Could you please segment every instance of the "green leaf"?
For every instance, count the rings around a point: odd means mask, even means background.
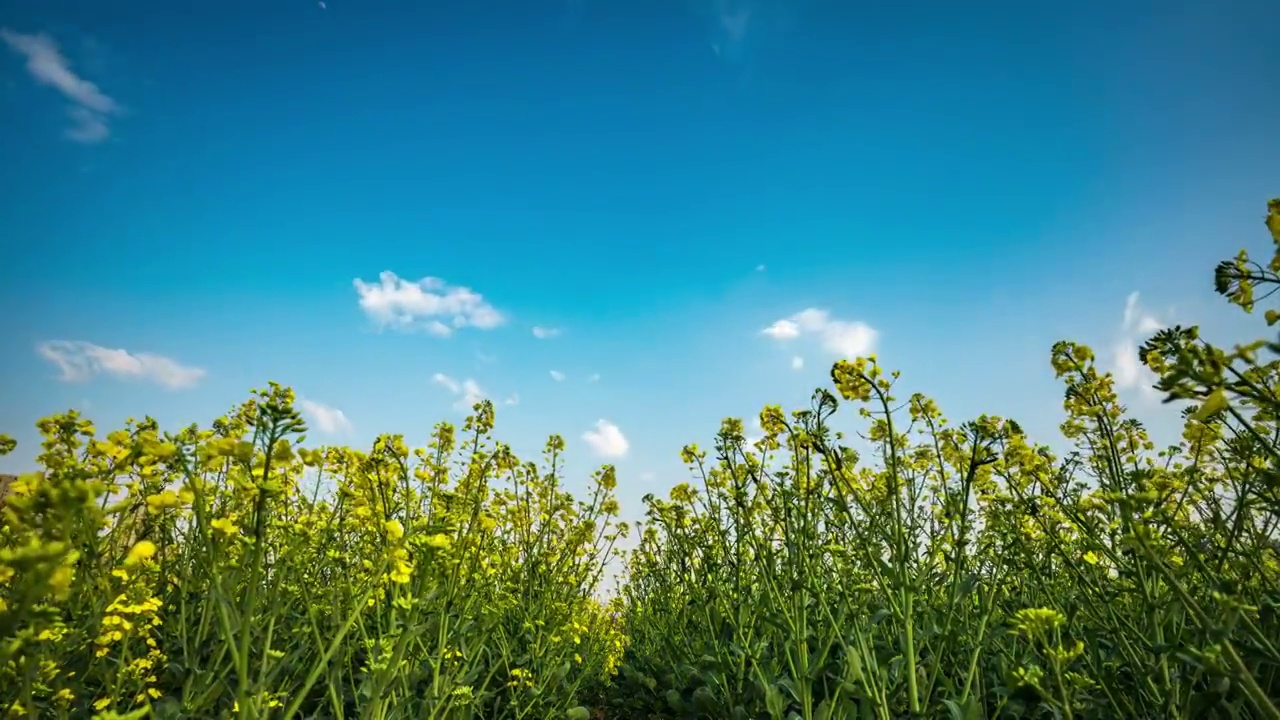
[[[684,707],[684,703],[678,691],[673,689],[666,692],[666,701],[671,710],[677,712],[681,712]]]
[[[980,716],[975,698],[970,695],[963,703],[959,703],[951,699],[945,699],[941,702],[947,707],[948,713],[948,717],[954,720],[979,720]]]

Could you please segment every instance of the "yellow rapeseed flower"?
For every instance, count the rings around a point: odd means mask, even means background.
[[[405,532],[402,523],[396,519],[390,519],[383,525],[386,531],[391,540],[397,541],[403,538]]]
[[[507,684],[508,687],[533,687],[532,673],[526,669],[520,668],[513,668],[510,672],[511,679]]]
[[[1058,628],[1064,624],[1066,619],[1060,612],[1049,608],[1025,608],[1016,612],[1014,619],[1015,625],[1029,636],[1038,636]]]
[[[130,550],[125,560],[124,565],[129,566],[134,565],[142,561],[151,559],[155,554],[157,549],[154,543],[149,540],[142,540],[135,544]]]
[[[210,524],[213,528],[224,535],[229,536],[233,535],[239,532],[239,528],[231,519],[219,517],[213,520]]]
[[[66,565],[61,565],[51,574],[49,582],[50,588],[54,595],[60,598],[64,597],[69,589],[73,578],[72,569]]]
[[[402,548],[398,548],[393,555],[393,568],[389,574],[389,579],[398,584],[405,584],[409,582],[414,568],[412,563],[409,559],[408,553]]]
[[[179,507],[184,504],[178,494],[171,490],[166,490],[146,497],[146,503],[150,512],[159,512],[166,509]]]

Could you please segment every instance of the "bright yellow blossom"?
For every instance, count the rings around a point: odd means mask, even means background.
[[[143,540],[136,543],[130,550],[124,562],[125,566],[131,566],[150,559],[154,556],[157,550],[156,546],[151,540]]]

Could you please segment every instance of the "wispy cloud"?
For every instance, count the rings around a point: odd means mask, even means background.
[[[562,382],[566,377],[564,373],[556,370],[551,370],[549,375],[557,382]]]
[[[629,442],[617,425],[605,419],[599,419],[594,428],[583,433],[582,438],[597,455],[607,458],[620,458],[625,456],[629,449]]]
[[[152,382],[172,390],[184,389],[196,386],[207,374],[204,369],[184,365],[170,358],[145,352],[134,353],[121,349],[113,349],[82,341],[47,341],[37,345],[36,350],[38,354],[58,367],[61,373],[60,378],[68,382],[82,382],[102,374],[110,375],[121,378]]]
[[[72,104],[67,113],[74,123],[65,133],[74,141],[90,144],[100,142],[110,136],[108,118],[121,112],[120,104],[99,89],[97,85],[77,75],[53,39],[43,34],[22,34],[7,28],[0,28],[0,38],[12,51],[26,57],[26,70],[37,83],[56,89]]]
[[[533,336],[538,339],[547,339],[554,338],[562,334],[562,330],[558,328],[547,327],[543,326],[534,326],[532,329]]]
[[[791,362],[791,368],[797,370],[804,368],[804,358],[798,355],[792,357]]]
[[[756,3],[749,0],[715,0],[713,10],[715,25],[712,43],[712,48],[716,55],[730,61],[739,61],[743,58],[744,45],[756,11]]]
[[[466,287],[450,285],[440,278],[426,277],[416,281],[406,280],[389,271],[383,271],[377,283],[369,283],[358,278],[352,281],[359,297],[359,306],[378,327],[402,331],[422,330],[440,337],[448,337],[457,329],[468,327],[480,329],[492,329],[504,323],[506,318],[479,294]]]
[[[726,63],[750,63],[756,55],[756,50],[774,43],[790,30],[809,4],[808,0],[694,0],[711,20],[711,50]]]
[[[879,333],[865,322],[835,319],[825,310],[810,308],[775,322],[760,332],[773,339],[782,342],[813,335],[819,339],[823,348],[847,358],[863,356],[873,352]]]
[[[1112,347],[1111,369],[1117,389],[1141,388],[1144,393],[1153,396],[1159,393],[1152,387],[1157,379],[1156,375],[1139,360],[1138,353],[1140,344],[1165,326],[1156,317],[1148,312],[1139,305],[1139,293],[1134,291],[1126,299],[1119,335]]]
[[[453,406],[457,410],[470,410],[474,405],[487,397],[485,391],[479,386],[477,382],[470,378],[460,381],[442,373],[436,373],[432,378],[433,382],[445,388],[452,394],[458,397]]]
[[[599,381],[601,377],[599,373],[593,373],[586,378],[586,382],[591,383],[595,383]]]
[[[346,432],[352,430],[352,424],[341,410],[314,400],[303,398],[298,401],[303,412],[320,432],[331,435]]]

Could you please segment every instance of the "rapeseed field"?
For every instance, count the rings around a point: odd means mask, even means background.
[[[681,453],[695,481],[675,486],[667,498],[647,497],[641,524],[620,521],[614,469],[599,469],[581,498],[565,491],[561,475],[564,441],[552,435],[540,459],[517,458],[494,434],[494,407],[483,400],[461,426],[438,424],[426,449],[411,452],[401,435],[382,435],[367,449],[309,446],[293,391],[273,383],[207,426],[165,430],[147,418],[104,433],[75,411],[43,419],[38,471],[12,478],[0,498],[0,709],[12,718],[422,718],[426,719],[669,718],[816,720],[915,718],[1280,718],[1280,359],[1273,338],[1217,348],[1191,326],[1157,331],[1139,352],[1184,425],[1179,444],[1157,448],[1138,421],[1128,417],[1090,348],[1067,341],[1053,346],[1048,358],[1064,389],[1062,432],[1073,446],[1061,457],[1027,436],[1014,419],[986,416],[954,423],[925,395],[896,396],[896,375],[874,357],[840,360],[803,410],[762,409],[763,439],[748,444],[742,420],[726,419],[706,450],[691,444]],[[1272,200],[1266,216],[1273,256],[1256,262],[1245,252],[1216,266],[1211,279],[1224,300],[1252,313],[1280,286],[1280,200]],[[874,457],[860,457],[830,423],[836,413],[859,413]],[[597,593],[607,564],[617,561],[626,569],[620,592],[606,602]],[[1278,309],[1258,308],[1267,328],[1280,320]],[[632,552],[615,549],[628,532],[639,538]]]

